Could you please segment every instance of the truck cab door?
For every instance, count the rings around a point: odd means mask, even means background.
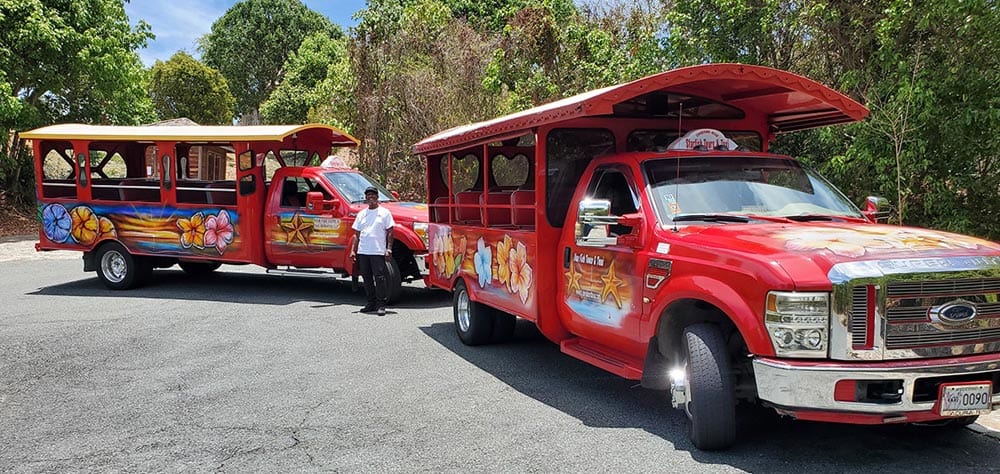
[[[341,215],[339,200],[317,180],[308,176],[288,175],[277,177],[272,181],[269,195],[265,231],[268,259],[272,264],[294,266],[302,268],[318,267],[337,268],[344,261],[346,244],[350,236],[349,227]]]
[[[640,269],[644,268],[646,258],[640,248],[641,216],[641,201],[636,183],[628,167],[620,165],[606,165],[598,167],[580,182],[587,183],[586,191],[570,208],[560,241],[561,271],[557,272],[559,305],[564,325],[574,334],[615,348],[624,349],[638,343],[640,322],[643,308]],[[586,216],[604,213],[596,223]],[[627,216],[624,222],[614,216]]]

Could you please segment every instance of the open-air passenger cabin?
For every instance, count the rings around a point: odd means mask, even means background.
[[[542,230],[562,227],[570,197],[588,163],[597,156],[627,152],[664,151],[669,144],[688,131],[705,128],[718,129],[746,150],[767,152],[768,144],[780,133],[858,121],[869,112],[850,98],[805,77],[768,68],[733,64],[711,64],[677,69],[616,86],[603,88],[488,121],[452,128],[415,144],[414,151],[427,157],[428,202],[431,206],[431,222],[446,224],[481,226],[539,231],[539,238],[556,238],[556,234]]]

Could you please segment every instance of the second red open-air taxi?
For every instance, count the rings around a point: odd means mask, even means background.
[[[734,64],[708,64],[669,71],[624,84],[596,90],[514,114],[441,132],[416,144],[414,150],[428,159],[430,284],[453,292],[455,326],[463,343],[474,345],[510,339],[517,317],[531,321],[565,353],[653,389],[670,390],[673,404],[689,413],[693,443],[700,449],[723,449],[736,441],[737,415],[744,404],[760,404],[797,419],[867,424],[930,422],[969,424],[1000,401],[1000,244],[940,231],[877,224],[877,197],[862,212],[827,181],[792,158],[767,152],[776,134],[861,121],[869,111],[850,98],[803,76],[764,67]]]

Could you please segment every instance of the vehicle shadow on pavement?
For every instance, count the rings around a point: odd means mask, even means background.
[[[340,305],[363,306],[365,302],[364,290],[359,287],[353,292],[350,280],[269,275],[261,273],[227,272],[222,270],[205,275],[191,276],[178,269],[157,269],[148,284],[131,290],[117,291],[108,289],[94,276],[41,288],[29,295],[93,297],[142,298],[202,301],[207,300],[224,302],[281,306],[307,301],[316,303],[315,307],[327,307]],[[421,307],[450,307],[450,301],[445,293],[427,290],[422,283],[404,284],[400,304],[393,306],[398,308]]]
[[[741,419],[739,438],[734,448],[724,452],[705,452],[697,450],[688,439],[686,414],[671,407],[668,393],[644,389],[635,382],[623,379],[561,353],[558,346],[546,340],[532,323],[519,319],[514,339],[510,343],[469,347],[458,339],[452,323],[436,323],[420,329],[429,337],[453,353],[521,393],[575,418],[588,427],[641,429],[673,445],[663,448],[689,451],[693,459],[703,463],[730,466],[750,472],[858,472],[876,469],[903,472],[946,472],[982,471],[984,466],[1000,466],[1000,450],[995,439],[962,428],[950,429],[921,426],[860,426],[796,421],[771,415],[773,410],[753,410]]]

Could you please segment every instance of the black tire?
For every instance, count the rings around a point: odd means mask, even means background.
[[[152,267],[146,259],[133,256],[120,243],[111,241],[104,244],[96,252],[97,272],[100,281],[108,288],[114,290],[124,290],[133,288],[142,284],[152,270]]]
[[[471,300],[465,284],[460,280],[456,283],[453,293],[453,313],[456,330],[460,339],[464,344],[472,346],[484,344],[490,342],[493,330],[494,321],[493,312],[490,308]]]
[[[700,450],[720,450],[729,448],[734,444],[736,436],[736,403],[732,377],[731,364],[723,337],[716,325],[702,323],[689,326],[684,330],[687,381],[687,395],[688,399],[686,410],[690,420],[690,438],[694,445]]]
[[[387,286],[387,300],[389,304],[395,304],[400,301],[402,292],[402,278],[399,267],[395,259],[391,259],[386,262],[387,272],[386,278]]]
[[[513,338],[516,327],[516,316],[497,309],[492,310],[494,319],[491,338],[491,343],[502,343],[510,341]]]
[[[186,273],[193,276],[203,275],[211,273],[221,267],[221,262],[203,262],[181,261],[177,263],[181,269]]]

